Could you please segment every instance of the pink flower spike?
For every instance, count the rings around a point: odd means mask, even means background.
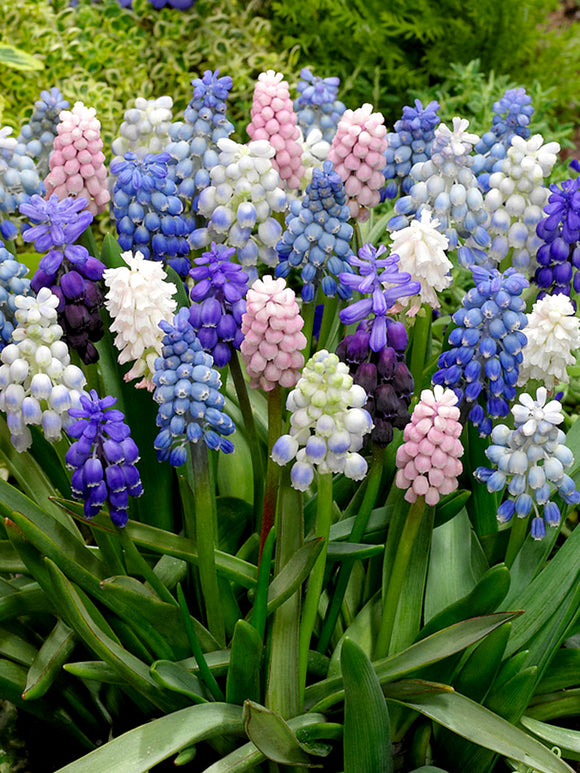
[[[297,125],[297,118],[289,92],[288,83],[282,79],[284,74],[269,70],[259,75],[255,88],[251,115],[252,119],[246,130],[251,140],[268,140],[276,152],[272,160],[273,165],[288,188],[298,190],[304,171],[302,160],[301,132]]]
[[[305,360],[300,350],[305,348],[307,342],[302,330],[304,322],[300,314],[294,291],[287,287],[284,279],[266,275],[261,279],[256,280],[248,291],[246,298],[246,311],[242,317],[241,330],[245,337],[241,344],[240,349],[250,380],[250,386],[256,388],[260,387],[266,391],[271,391],[277,383],[286,388],[293,387],[297,384]]]
[[[343,181],[347,195],[350,215],[360,221],[366,221],[370,215],[368,209],[380,203],[379,189],[385,185],[385,178],[382,172],[385,165],[385,159],[383,154],[387,147],[386,131],[383,114],[372,112],[373,106],[367,103],[357,110],[346,110],[340,120],[328,156]]]
[[[410,502],[415,502],[418,496],[424,496],[427,505],[436,505],[442,495],[450,493],[458,487],[457,476],[462,472],[462,465],[459,459],[463,453],[463,447],[459,438],[461,427],[459,420],[459,410],[456,406],[457,398],[452,390],[436,385],[433,390],[423,390],[420,400],[413,412],[410,423],[404,429],[404,443],[397,449],[396,462],[398,470],[395,482],[400,489],[406,490],[405,499]]]
[[[95,216],[106,210],[110,197],[107,182],[107,172],[105,164],[105,157],[102,151],[103,142],[100,136],[100,124],[94,108],[88,108],[81,102],[76,102],[72,110],[61,110],[54,145],[54,149],[49,161],[50,172],[45,180],[46,194],[47,199],[55,192],[61,200],[69,196],[82,196],[88,200],[87,209]]]

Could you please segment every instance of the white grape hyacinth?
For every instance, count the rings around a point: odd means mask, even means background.
[[[162,96],[155,99],[146,99],[138,96],[134,101],[134,106],[127,109],[124,115],[124,120],[120,128],[120,136],[113,141],[112,150],[116,157],[123,157],[128,151],[135,152],[138,157],[143,158],[147,153],[157,154],[163,152],[169,140],[169,128],[171,124],[173,100],[170,96]]]
[[[69,408],[79,408],[86,381],[83,371],[71,363],[68,347],[61,339],[64,330],[57,323],[57,307],[60,300],[47,288],[41,288],[37,296],[15,296],[16,309],[15,316],[18,324],[13,333],[13,342],[5,347],[0,355],[0,410],[4,411],[13,446],[19,452],[25,452],[32,444],[31,425],[41,426],[47,440],[52,443],[60,440],[62,430],[67,428],[73,422],[68,413]]]
[[[141,253],[127,251],[121,255],[127,266],[105,270],[103,277],[106,287],[105,305],[113,320],[110,330],[116,334],[114,344],[120,352],[118,359],[120,365],[134,360],[133,366],[124,376],[125,381],[141,378],[136,388],[146,388],[151,392],[154,388],[152,378],[156,358],[161,356],[163,332],[159,326],[161,319],[171,323],[177,305],[173,295],[176,291],[175,285],[167,280],[167,276],[162,263],[145,259]]]
[[[523,360],[520,366],[519,387],[531,379],[541,380],[548,389],[552,389],[559,383],[569,383],[567,367],[575,362],[574,351],[580,348],[580,320],[576,316],[570,299],[564,293],[554,295],[546,295],[534,304],[531,313],[526,315],[528,320],[526,328],[527,345],[522,350]]]
[[[408,312],[409,316],[416,314],[423,302],[435,309],[440,308],[440,303],[436,293],[450,286],[452,279],[450,272],[452,265],[446,254],[449,244],[447,237],[437,229],[440,224],[438,218],[433,218],[429,210],[423,209],[419,218],[412,220],[409,226],[392,234],[391,253],[399,256],[400,271],[411,273],[411,278],[420,282],[419,303],[413,302]],[[400,300],[403,305],[409,304],[409,297]]]

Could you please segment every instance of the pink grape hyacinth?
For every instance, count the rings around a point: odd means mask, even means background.
[[[401,489],[406,489],[405,499],[413,504],[419,496],[424,496],[427,505],[436,505],[442,495],[449,494],[458,487],[458,476],[462,471],[462,463],[458,460],[463,454],[463,447],[459,439],[462,429],[459,419],[460,412],[457,406],[457,397],[452,390],[436,385],[433,390],[427,389],[422,391],[420,400],[413,411],[410,422],[404,429],[404,443],[397,449],[396,462],[398,469],[396,477],[396,485]]]
[[[380,204],[380,190],[385,184],[385,178],[382,170],[385,166],[384,152],[387,148],[386,129],[383,115],[377,112],[373,113],[373,106],[367,103],[356,110],[346,110],[339,122],[328,156],[343,181],[348,198],[350,216],[362,222],[369,219],[369,209]]]
[[[54,142],[54,150],[49,161],[50,172],[45,180],[47,198],[55,192],[61,200],[69,196],[86,198],[88,202],[87,209],[95,216],[105,211],[111,196],[107,184],[107,170],[105,164],[105,157],[102,151],[103,143],[100,134],[101,125],[94,108],[88,108],[81,102],[76,102],[72,110],[62,110],[59,116],[60,120]]]
[[[299,190],[304,171],[302,157],[301,132],[297,125],[297,118],[289,92],[289,87],[282,74],[271,70],[260,74],[254,90],[253,103],[251,111],[251,121],[247,128],[247,132],[251,140],[268,140],[276,152],[271,162],[289,189]]]
[[[244,336],[240,349],[250,380],[250,386],[270,391],[278,384],[284,387],[294,387],[297,383],[304,364],[303,350],[307,342],[302,330],[304,322],[300,314],[294,291],[287,287],[284,278],[275,279],[268,274],[261,279],[257,279],[249,289],[246,298],[246,311],[242,318],[241,329]]]

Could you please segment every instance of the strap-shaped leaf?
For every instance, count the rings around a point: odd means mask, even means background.
[[[270,584],[267,611],[269,615],[286,600],[292,596],[308,576],[323,548],[325,541],[321,538],[316,538],[309,541],[296,551]]]
[[[564,757],[575,760],[580,760],[580,731],[561,727],[541,722],[530,717],[523,716],[520,721],[522,726],[551,746],[556,746],[561,750]]]
[[[68,659],[74,649],[77,640],[75,633],[60,619],[43,644],[32,663],[28,673],[24,692],[22,697],[26,700],[36,700],[47,692],[59,674],[63,665]]]
[[[260,689],[260,681],[262,653],[263,648],[261,636],[255,628],[244,620],[238,620],[235,626],[231,647],[230,665],[226,685],[226,696],[227,702],[242,705],[245,700],[259,700],[261,694]]]

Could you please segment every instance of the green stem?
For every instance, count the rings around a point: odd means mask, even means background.
[[[123,576],[127,574],[122,555],[118,539],[115,535],[97,528],[91,528],[93,537],[106,566],[111,575],[118,575]]]
[[[355,519],[349,541],[356,543],[362,541],[369,517],[376,500],[382,477],[385,449],[373,444],[373,456],[370,470],[368,476],[364,497]],[[346,590],[355,561],[347,559],[341,563],[331,601],[327,611],[326,616],[317,646],[317,650],[321,653],[325,653],[336,625]]]
[[[417,315],[413,331],[413,341],[410,364],[410,369],[414,379],[416,393],[421,391],[423,384],[423,372],[425,365],[426,354],[428,345],[432,315],[432,308],[425,303]]]
[[[263,500],[263,465],[261,451],[246,383],[242,371],[237,350],[230,344],[231,357],[229,369],[231,373],[244,423],[252,459],[253,481],[253,505],[256,527],[258,531],[262,514]]]
[[[98,249],[91,226],[88,226],[86,230],[82,233],[79,240],[82,246],[86,248],[91,256],[98,258],[100,257],[100,252]]]
[[[529,519],[526,517],[522,518],[516,517],[512,517],[510,536],[506,551],[505,564],[510,569],[528,533],[528,525]]]
[[[304,321],[303,332],[306,338],[307,343],[304,352],[305,361],[309,359],[311,353],[313,341],[313,330],[318,291],[316,287],[315,291],[314,298],[311,302],[302,304],[301,311],[301,315]]]
[[[384,601],[383,614],[375,651],[374,659],[379,659],[388,656],[400,596],[413,546],[426,507],[424,497],[419,497],[410,507],[403,529],[390,575]]]
[[[298,715],[301,711],[301,705],[299,685],[299,669],[300,657],[299,642],[301,594],[299,589],[275,611],[273,619],[265,705],[287,719]],[[280,492],[280,503],[277,516],[276,535],[275,569],[277,575],[302,545],[303,537],[302,506],[302,494],[290,486],[289,473],[285,468],[283,482]]]
[[[313,566],[309,579],[300,628],[300,694],[302,703],[306,681],[308,656],[310,643],[316,620],[326,565],[326,558],[329,535],[332,518],[333,490],[333,481],[331,472],[318,475],[318,491],[315,536],[324,538],[324,548]]]
[[[175,605],[176,601],[168,589],[154,572],[152,568],[142,555],[127,532],[124,528],[119,528],[118,532],[120,543],[125,551],[127,563],[131,562],[136,571],[144,577],[144,578],[163,601]]]
[[[363,242],[359,224],[356,220],[353,227],[353,231],[354,251],[357,256],[359,251],[363,245]]]
[[[329,340],[329,336],[333,325],[337,317],[339,301],[338,294],[325,300],[322,321],[320,331],[318,338],[318,350],[326,348]]]
[[[186,537],[196,541],[199,558],[198,566],[202,593],[208,628],[221,647],[225,646],[225,627],[215,561],[215,551],[217,540],[217,516],[212,491],[207,446],[201,441],[189,445],[191,449],[195,507],[195,524],[191,524],[185,514],[184,524]]]
[[[271,457],[272,447],[281,434],[282,420],[282,393],[280,385],[276,385],[268,394],[268,452],[265,487],[261,523],[259,556],[261,557],[266,538],[274,523],[275,518],[277,498],[280,480],[281,468]]]

